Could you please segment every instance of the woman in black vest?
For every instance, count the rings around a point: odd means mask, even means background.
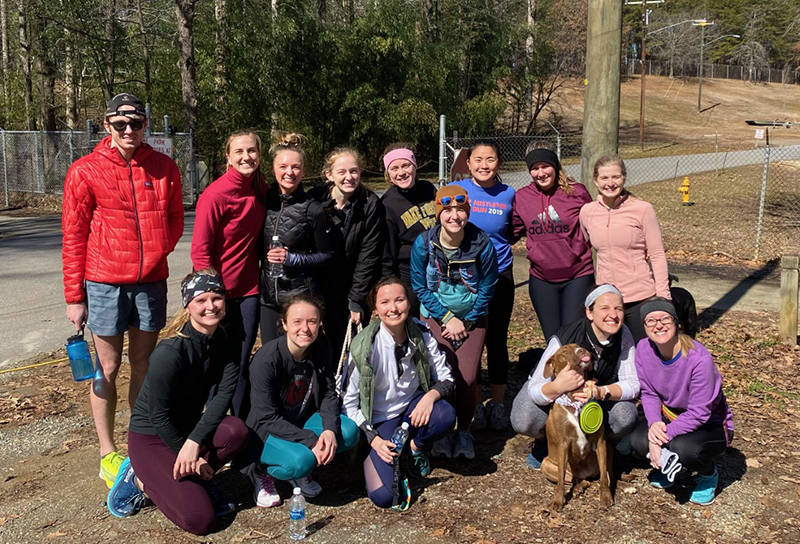
[[[368,497],[380,508],[401,504],[401,509],[410,503],[410,491],[406,485],[399,485],[399,472],[395,460],[400,455],[391,439],[396,429],[404,423],[409,425],[410,474],[415,477],[426,477],[431,470],[424,449],[452,429],[455,422],[455,409],[443,399],[455,390],[452,374],[434,336],[423,323],[409,317],[408,289],[398,278],[389,276],[378,280],[370,294],[370,305],[379,318],[363,330],[353,341],[348,362],[348,381],[343,402],[343,413],[358,424],[364,433],[371,448],[368,458],[363,462]]]
[[[305,165],[305,155],[301,145],[303,136],[292,133],[281,133],[275,140],[269,151],[273,154],[273,170],[276,180],[267,193],[267,208],[263,236],[263,256],[261,271],[261,311],[260,328],[262,345],[276,338],[281,306],[294,294],[309,294],[321,297],[323,293],[320,285],[324,267],[332,265],[337,245],[337,232],[332,228],[321,205],[306,194],[301,186]],[[270,277],[270,265],[282,265],[282,276]],[[271,248],[272,241],[277,236],[282,247]]]

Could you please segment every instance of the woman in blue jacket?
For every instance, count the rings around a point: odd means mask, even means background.
[[[432,451],[433,456],[474,458],[473,438],[468,430],[481,395],[477,380],[482,352],[485,344],[488,306],[493,296],[498,273],[496,252],[490,239],[482,230],[468,222],[470,203],[464,187],[450,185],[440,189],[436,194],[435,207],[437,224],[416,239],[411,252],[411,278],[413,290],[421,302],[421,313],[453,368],[456,380],[457,432],[435,442]]]

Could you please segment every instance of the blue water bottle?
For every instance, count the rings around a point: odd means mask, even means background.
[[[92,378],[94,374],[94,368],[87,341],[84,338],[84,333],[82,328],[79,334],[69,337],[67,340],[66,348],[74,380],[78,382],[84,381]]]

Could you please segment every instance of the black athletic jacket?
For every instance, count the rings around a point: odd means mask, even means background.
[[[130,431],[147,435],[158,435],[173,452],[179,452],[187,438],[200,444],[211,439],[218,426],[227,413],[236,386],[241,355],[241,338],[237,339],[232,326],[226,331],[221,325],[211,337],[196,330],[187,322],[180,335],[162,340],[150,356],[148,370],[130,418]],[[219,384],[216,395],[206,406],[211,388]]]
[[[256,432],[263,442],[270,435],[292,442],[301,443],[312,449],[319,437],[313,432],[302,428],[306,421],[291,421],[285,418],[283,409],[285,396],[293,376],[294,359],[288,349],[286,336],[282,335],[261,347],[253,357],[250,367],[251,397],[251,408],[246,422],[248,426]],[[324,430],[330,430],[340,435],[339,400],[335,390],[334,376],[336,369],[332,360],[330,344],[326,337],[321,334],[308,350],[307,359],[314,367],[312,379],[313,397],[308,401],[315,404],[315,409],[304,410],[306,414],[320,413]]]
[[[360,186],[343,209],[345,218],[342,222],[334,211],[335,201],[330,195],[330,184],[315,187],[308,192],[309,196],[321,203],[327,214],[330,222],[341,234],[340,241],[343,245],[337,253],[336,265],[333,270],[333,288],[337,293],[346,294],[349,310],[368,314],[366,298],[373,285],[380,278],[384,244],[386,236],[385,213],[383,205],[375,193]]]

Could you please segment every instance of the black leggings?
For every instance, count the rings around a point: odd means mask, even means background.
[[[243,339],[240,364],[240,371],[232,402],[232,414],[245,421],[250,411],[250,391],[249,368],[252,349],[255,342],[258,329],[260,300],[258,295],[252,295],[246,297],[228,300],[226,312],[230,326],[234,327],[240,331]]]
[[[646,337],[646,333],[640,313],[640,309],[645,300],[629,303],[624,303],[624,323],[628,328],[630,330],[636,344],[642,339]]]
[[[530,276],[529,285],[529,293],[546,341],[557,332],[560,327],[573,323],[584,316],[584,301],[594,282],[593,273],[563,282],[549,282]]]
[[[686,470],[704,475],[711,475],[714,471],[713,457],[723,453],[727,448],[726,432],[722,424],[706,423],[694,431],[673,438],[667,446],[673,452],[677,454],[681,463]],[[631,446],[638,456],[645,458],[649,452],[648,429],[647,420],[641,419],[631,436]]]
[[[486,342],[489,383],[493,385],[506,385],[508,374],[509,358],[507,342],[509,325],[513,308],[515,293],[513,274],[513,266],[499,274],[493,297],[488,308],[488,321]]]

